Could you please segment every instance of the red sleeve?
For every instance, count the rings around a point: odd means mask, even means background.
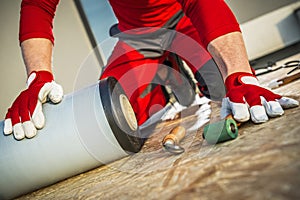
[[[226,34],[231,32],[240,31],[239,25],[235,17],[230,9],[224,1],[225,0],[177,0],[182,6],[184,12],[190,19],[193,24],[196,28],[199,34],[204,45],[206,46],[213,40],[218,37]]]
[[[27,39],[34,38],[46,38],[50,40],[54,44],[54,38],[52,30],[53,28],[53,18],[54,18],[57,5],[59,2],[59,0],[22,0],[21,7],[20,17],[19,38],[20,43]]]

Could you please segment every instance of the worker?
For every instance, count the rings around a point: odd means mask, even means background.
[[[155,88],[145,95],[141,96],[154,77],[159,67],[165,60],[169,52],[173,52],[179,55],[189,66],[196,77],[205,79],[205,74],[201,74],[201,67],[212,57],[222,75],[227,92],[222,101],[222,115],[232,113],[236,120],[242,122],[250,119],[256,123],[266,122],[269,117],[282,116],[284,108],[295,107],[299,104],[296,100],[281,96],[261,87],[258,82],[249,65],[246,50],[238,22],[229,8],[223,0],[114,0],[108,0],[118,20],[118,24],[115,28],[120,39],[114,50],[100,79],[110,76],[115,77],[124,89],[134,109],[139,125],[147,120],[152,105],[166,103],[160,87]],[[6,114],[4,125],[4,134],[8,135],[12,133],[17,140],[34,137],[37,133],[37,129],[43,128],[45,124],[45,119],[42,109],[42,104],[48,99],[55,103],[61,102],[63,96],[63,91],[61,86],[55,82],[52,72],[52,51],[54,43],[54,37],[52,31],[54,16],[59,0],[23,0],[21,4],[20,26],[19,39],[22,53],[28,76],[27,84],[28,88],[19,94]],[[143,48],[148,39],[152,40],[153,46]]]

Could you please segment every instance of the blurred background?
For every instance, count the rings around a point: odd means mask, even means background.
[[[53,61],[53,67],[56,81],[63,85],[66,94],[78,89],[97,82],[101,72],[101,68],[105,65],[106,60],[116,40],[109,38],[108,32],[111,25],[117,22],[107,1],[87,0],[62,0],[57,10],[54,25],[55,43]],[[241,25],[249,57],[249,60],[254,68],[258,68],[265,67],[269,61],[277,62],[276,61],[300,52],[300,1],[298,0],[226,0],[226,1],[233,11]],[[18,95],[25,87],[26,75],[18,40],[19,24],[20,0],[6,0],[1,2],[0,11],[0,22],[1,26],[0,39],[1,46],[0,53],[0,120],[4,119],[5,114],[7,109]],[[96,48],[99,43],[102,48]]]

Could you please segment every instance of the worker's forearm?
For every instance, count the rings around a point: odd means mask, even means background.
[[[29,39],[22,42],[21,45],[22,54],[28,75],[33,71],[39,71],[44,70],[52,72],[52,55],[53,45],[51,41],[47,39],[41,38],[32,38],[34,39]]]
[[[251,73],[251,68],[249,63],[247,54],[241,32],[234,32],[222,36],[215,39],[208,44],[208,50],[214,59],[218,66],[221,72],[224,79],[225,80],[227,76],[236,72],[247,72]]]

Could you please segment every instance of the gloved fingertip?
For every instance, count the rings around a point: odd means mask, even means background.
[[[250,115],[248,114],[240,114],[242,113],[233,115],[233,118],[238,122],[245,122],[249,120],[250,119]]]
[[[296,100],[291,98],[285,97],[283,97],[280,99],[276,101],[282,106],[282,108],[286,109],[289,108],[293,108],[299,106],[299,102]]]
[[[34,138],[32,137],[36,136],[37,132],[37,130],[34,125],[31,121],[27,121],[23,123],[23,127],[25,135],[27,138]]]
[[[62,101],[63,97],[63,88],[59,85],[55,83],[52,84],[55,84],[50,92],[48,96],[51,101],[51,102],[56,103],[58,103]]]
[[[265,110],[264,106],[258,105],[254,106],[253,105],[250,109],[251,120],[255,123],[263,123],[267,121],[269,120],[267,119],[269,119]]]
[[[42,129],[44,127],[45,123],[45,117],[42,111],[43,110],[37,110],[33,113],[32,117],[32,121],[34,125],[37,129]]]
[[[62,100],[62,96],[51,96],[50,99],[52,103],[56,104],[61,102]]]
[[[265,108],[268,115],[268,116],[273,117],[275,117],[280,116],[284,114],[284,110],[283,109],[279,103],[279,102],[274,101],[270,101],[268,102],[264,102],[263,104]]]
[[[21,140],[25,138],[25,135],[22,124],[20,123],[18,123],[14,125],[13,128],[13,133],[16,140]]]
[[[45,83],[44,85],[40,90],[38,96],[38,98],[41,103],[45,103],[47,99],[47,97],[51,90],[53,86],[52,83]]]
[[[57,104],[55,103],[60,103],[61,102],[63,98],[63,94],[61,94],[63,93],[59,94],[55,93],[57,94],[50,93],[49,96],[49,98],[51,102]]]
[[[233,116],[234,119],[239,122],[245,122],[249,120],[250,119],[250,115],[249,113],[247,104],[243,103],[236,103],[230,102],[230,104]]]
[[[3,129],[4,135],[10,135],[11,134],[13,130],[12,126],[12,122],[10,118],[8,118],[4,120],[4,131]]]

